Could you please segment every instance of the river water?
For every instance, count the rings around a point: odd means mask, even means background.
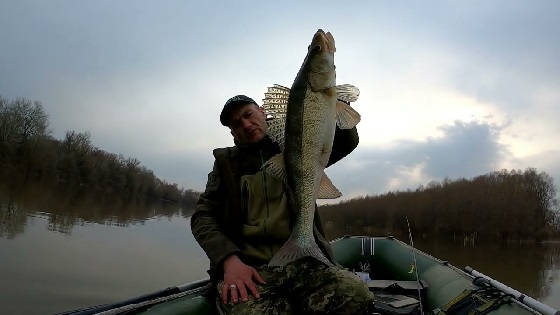
[[[190,232],[190,212],[173,206],[130,204],[69,193],[53,194],[35,191],[24,195],[0,194],[0,314],[50,314],[98,304],[110,303],[206,277],[207,259]],[[431,240],[417,240],[417,247],[441,259],[449,260],[454,266],[462,267],[468,265],[556,308],[560,308],[560,243],[534,244],[516,244],[500,245],[496,244],[459,246],[448,242]]]

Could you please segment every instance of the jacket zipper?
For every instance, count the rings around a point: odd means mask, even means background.
[[[263,233],[265,237],[267,234],[267,221],[269,217],[269,202],[268,198],[267,189],[266,173],[264,169],[263,168],[262,173],[265,199],[266,207],[266,217],[264,218],[264,222]],[[262,150],[259,150],[260,157],[261,161],[261,165],[264,165],[264,161],[262,153]]]

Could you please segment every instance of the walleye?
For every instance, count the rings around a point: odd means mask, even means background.
[[[349,106],[337,100],[336,76],[334,62],[335,42],[331,34],[318,29],[313,38],[306,57],[290,89],[275,85],[271,94],[267,96],[264,103],[278,116],[277,124],[271,123],[268,131],[272,138],[279,142],[283,152],[271,158],[264,166],[267,172],[284,179],[287,187],[288,207],[297,213],[291,236],[269,262],[270,266],[281,266],[306,256],[311,256],[328,265],[333,265],[323,254],[315,241],[313,232],[316,198],[338,198],[341,194],[324,172],[331,153],[336,124],[342,129],[353,128],[359,121],[361,116]],[[355,100],[359,91],[351,86],[342,86],[338,89],[341,95],[346,93],[349,99]],[[285,116],[278,112],[282,108],[269,105],[274,103],[281,104],[281,99],[287,97],[287,105]],[[272,134],[284,128],[283,137]]]

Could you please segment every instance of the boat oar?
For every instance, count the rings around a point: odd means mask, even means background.
[[[560,311],[553,308],[524,294],[510,287],[479,272],[468,266],[465,266],[465,271],[474,277],[478,277],[486,279],[490,285],[505,293],[513,296],[517,300],[523,304],[545,315],[560,315]]]

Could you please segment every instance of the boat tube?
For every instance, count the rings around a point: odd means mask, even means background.
[[[346,236],[331,242],[336,261],[342,266],[358,273],[374,293],[377,312],[381,314],[481,314],[504,315],[524,315],[535,314],[560,315],[556,310],[469,268],[468,273],[402,242],[393,237],[380,237]],[[63,313],[65,315],[108,314],[217,314],[213,286],[210,280],[206,279],[167,289],[117,303],[90,307]]]

